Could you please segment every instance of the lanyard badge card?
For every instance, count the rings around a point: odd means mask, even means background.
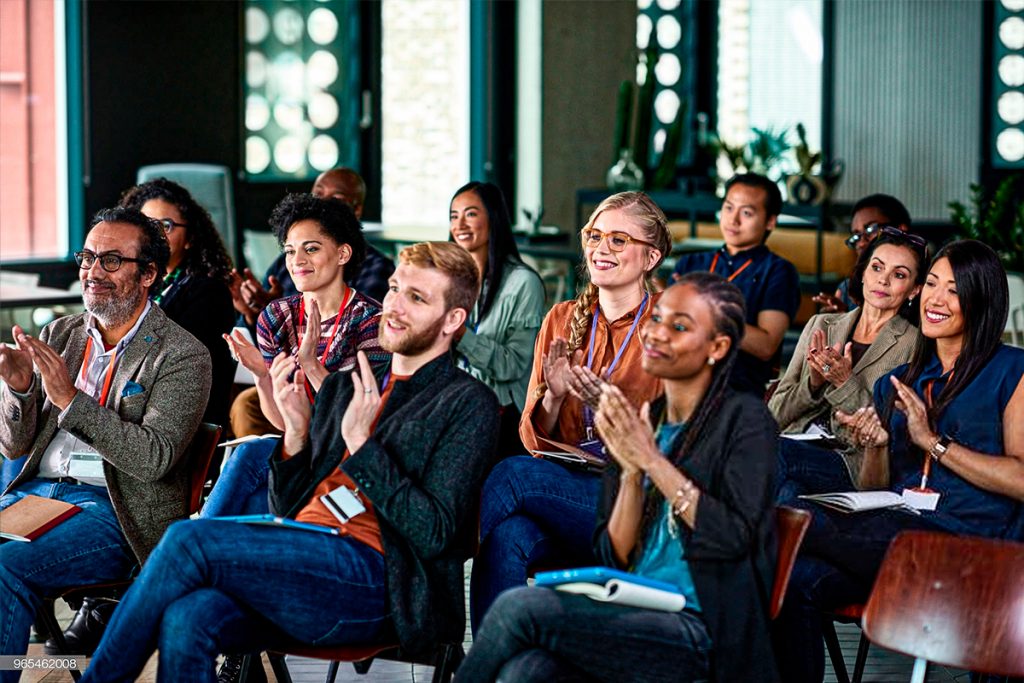
[[[328,493],[320,496],[320,500],[324,505],[342,524],[346,524],[353,518],[366,511],[366,507],[360,500],[356,492],[342,485]]]

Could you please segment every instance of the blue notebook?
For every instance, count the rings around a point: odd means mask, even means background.
[[[213,519],[240,523],[273,526],[323,533],[337,536],[341,533],[335,528],[302,522],[274,515],[269,514],[258,514],[215,517]]]
[[[662,581],[651,579],[608,567],[595,566],[590,567],[542,572],[536,574],[534,585],[552,587],[569,583],[589,583],[604,584],[613,579],[668,592],[680,593],[678,586]]]

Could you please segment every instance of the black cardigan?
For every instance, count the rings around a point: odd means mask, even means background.
[[[711,665],[712,681],[778,682],[769,632],[769,607],[774,577],[776,549],[774,503],[777,437],[777,425],[762,401],[751,395],[729,392],[725,396],[720,407],[680,468],[701,490],[694,530],[680,523],[681,537],[706,624],[712,641]],[[596,554],[604,564],[618,566],[607,531],[608,519],[618,492],[619,468],[611,467],[606,471],[595,539]],[[651,419],[656,425],[665,409],[664,396],[652,405]],[[672,452],[677,452],[682,442],[682,436],[673,445]]]
[[[232,357],[229,348],[221,335],[230,333],[235,323],[236,315],[228,285],[222,280],[193,272],[182,277],[161,301],[160,306],[168,317],[195,337],[208,349],[212,362],[212,382],[209,400],[202,421],[227,427],[232,387],[237,363]]]
[[[490,388],[454,366],[447,352],[420,368],[409,380],[395,384],[370,439],[341,466],[371,500],[379,522],[385,554],[386,582],[391,620],[403,650],[410,654],[427,653],[439,642],[462,642],[465,625],[463,563],[472,555],[476,544],[479,498],[485,473],[492,463],[498,429],[498,402]],[[354,389],[349,373],[330,373],[315,400],[308,447],[285,461],[280,458],[280,444],[271,459],[270,506],[277,514],[293,517],[309,500],[317,484],[337,467],[346,448],[339,426]],[[386,369],[378,369],[378,385]]]

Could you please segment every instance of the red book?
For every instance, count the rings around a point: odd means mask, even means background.
[[[79,506],[62,501],[33,495],[28,495],[9,507],[0,512],[0,538],[26,542],[30,542],[41,535],[82,510]]]

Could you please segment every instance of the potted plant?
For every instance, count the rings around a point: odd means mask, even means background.
[[[1005,269],[1009,272],[1024,273],[1024,185],[1024,176],[1015,174],[1005,177],[990,195],[983,186],[974,183],[970,187],[971,195],[969,208],[959,201],[950,202],[951,216],[959,237],[979,240],[989,245],[998,255]]]
[[[807,140],[805,127],[800,122],[796,127],[798,143],[794,148],[794,153],[799,170],[798,174],[791,174],[786,177],[786,185],[789,201],[796,204],[819,205],[828,200],[841,177],[844,169],[842,161],[836,160],[829,164],[823,174],[821,166],[822,155],[820,151],[811,151]]]

